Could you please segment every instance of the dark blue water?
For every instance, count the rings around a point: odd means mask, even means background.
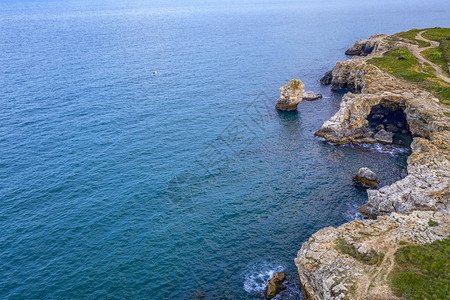
[[[0,8],[0,299],[92,299],[96,298],[137,299],[254,299],[261,298],[264,282],[274,271],[285,270],[288,276],[287,298],[299,298],[297,273],[293,260],[303,241],[320,228],[337,225],[355,218],[357,207],[366,202],[366,194],[352,187],[351,177],[360,167],[368,166],[379,174],[383,186],[404,177],[407,153],[383,153],[369,149],[333,146],[316,139],[312,134],[338,109],[341,96],[320,85],[317,79],[338,60],[346,59],[342,52],[356,40],[377,33],[392,33],[415,27],[448,26],[449,4],[444,1],[403,3],[350,1],[335,3],[311,1],[191,2],[110,2],[98,1],[25,1],[1,2]],[[323,100],[300,103],[297,113],[277,113],[274,109],[279,87],[294,77],[302,79],[308,89],[325,94]]]

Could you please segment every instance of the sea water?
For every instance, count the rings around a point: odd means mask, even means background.
[[[298,275],[293,260],[301,246],[315,231],[327,226],[336,226],[359,217],[356,210],[367,200],[366,192],[353,188],[351,177],[361,167],[368,167],[378,173],[382,187],[406,176],[407,150],[386,151],[375,147],[341,147],[328,144],[312,135],[338,110],[343,92],[333,92],[317,80],[338,61],[347,59],[343,52],[357,40],[378,33],[394,33],[416,27],[449,26],[447,1],[376,1],[232,1],[18,1],[0,2],[0,299],[261,299],[266,282],[277,271],[286,271],[288,288],[282,295],[290,299],[300,299]],[[301,78],[308,90],[323,93],[323,99],[300,103],[297,112],[278,112],[274,110],[279,88],[293,78]]]

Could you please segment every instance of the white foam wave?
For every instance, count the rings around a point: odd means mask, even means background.
[[[383,144],[366,144],[364,143],[360,145],[360,147],[374,151],[378,151],[377,152],[390,154],[392,156],[398,155],[399,154],[408,152],[409,150],[408,148],[393,146],[387,146]]]
[[[248,265],[243,273],[244,280],[244,284],[243,286],[245,291],[249,293],[260,293],[264,292],[268,282],[272,277],[274,273],[282,271],[285,269],[282,265],[275,264],[271,264],[266,262],[255,262]]]

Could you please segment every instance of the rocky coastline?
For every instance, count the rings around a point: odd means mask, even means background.
[[[408,42],[389,35],[376,35],[358,42],[345,53],[355,57],[339,63],[320,80],[324,84],[331,84],[332,88],[350,90],[343,96],[339,111],[324,124],[314,135],[334,144],[368,144],[381,143],[387,145],[410,143],[411,154],[407,162],[408,176],[394,183],[379,189],[368,189],[368,202],[359,210],[367,221],[354,221],[335,228],[325,228],[314,234],[302,247],[295,260],[299,273],[303,293],[306,299],[396,299],[386,281],[394,263],[394,252],[404,244],[424,244],[447,238],[450,234],[450,108],[444,105],[432,94],[385,72],[369,62],[371,58],[381,56],[391,49],[411,47]]]

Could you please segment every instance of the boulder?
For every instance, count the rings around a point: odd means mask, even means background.
[[[332,70],[331,70],[327,72],[326,72],[322,78],[320,80],[321,83],[325,85],[327,85],[331,84],[332,80]]]
[[[284,272],[278,272],[273,275],[273,276],[268,283],[265,295],[266,299],[271,299],[275,297],[278,293],[287,288],[281,283],[286,280],[286,276]]]
[[[377,125],[375,129],[378,131],[386,129],[385,128],[383,124],[378,124],[380,125]]]
[[[393,124],[386,124],[386,131],[395,133],[399,131],[398,127]]]
[[[280,88],[280,97],[276,104],[276,109],[285,111],[289,111],[296,110],[298,104],[302,101],[304,92],[304,85],[301,80],[296,79],[292,79],[288,84]]]
[[[306,91],[303,95],[303,100],[311,101],[314,100],[321,98],[322,98],[322,94],[319,94],[312,91]]]
[[[388,144],[392,144],[393,143],[393,139],[394,133],[390,132],[386,132],[388,131],[381,129],[383,130],[378,131],[374,136],[375,139],[380,142]]]
[[[375,188],[375,190],[378,186],[379,182],[377,175],[372,171],[368,168],[363,167],[365,168],[360,168],[358,172],[353,177],[353,181],[357,187],[366,189],[369,188]]]

